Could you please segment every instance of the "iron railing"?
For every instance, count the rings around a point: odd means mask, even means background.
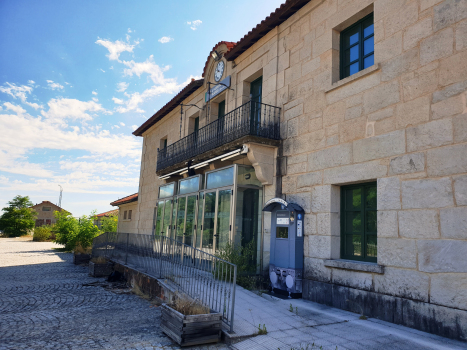
[[[233,110],[224,116],[212,122],[195,132],[162,149],[158,149],[157,164],[157,171],[181,162],[186,161],[198,155],[216,148],[245,136],[251,135],[276,140],[280,140],[280,108],[274,106],[252,101],[251,101]]]
[[[186,245],[168,237],[126,233],[105,233],[93,239],[92,257],[104,256],[112,261],[120,263],[157,278],[169,280],[180,291],[215,311],[222,313],[224,323],[233,331],[237,269],[236,265],[188,245]]]

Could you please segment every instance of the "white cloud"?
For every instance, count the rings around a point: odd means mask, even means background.
[[[154,62],[154,56],[152,55],[144,62],[135,62],[134,60],[128,61],[123,61],[123,64],[130,68],[124,69],[124,75],[129,76],[137,75],[139,77],[145,73],[149,75],[154,84],[162,84],[168,80],[164,78],[164,72],[170,69],[170,66],[161,67]]]
[[[118,123],[122,126],[124,126],[126,125],[122,122]]]
[[[10,110],[17,114],[22,114],[26,113],[26,110],[25,110],[21,107],[13,104],[9,102],[4,103],[4,105],[6,108],[6,110]]]
[[[38,108],[42,108],[42,106],[41,106],[36,103],[31,103],[27,101],[27,94],[31,94],[33,88],[29,86],[24,85],[18,86],[16,84],[7,82],[5,86],[0,86],[0,91],[9,95],[16,99],[18,98],[25,104],[37,110]]]
[[[192,21],[188,21],[187,23],[190,27],[193,30],[197,30],[197,29],[202,23],[202,21],[200,20],[196,20]]]
[[[50,89],[55,90],[61,90],[65,88],[62,85],[51,80],[46,80],[48,85]]]
[[[95,43],[104,46],[109,51],[109,55],[105,55],[110,59],[108,60],[115,60],[119,61],[119,57],[121,53],[126,52],[133,52],[134,47],[138,44],[139,44],[139,41],[135,41],[133,45],[128,42],[117,40],[113,42],[109,40],[98,39]],[[127,39],[129,39],[128,36]]]
[[[123,92],[128,88],[129,84],[125,82],[121,82],[117,84],[117,92]]]
[[[28,80],[28,84],[33,85],[36,83],[32,80]]]
[[[158,40],[160,43],[165,44],[163,43],[168,43],[174,40],[172,37],[168,36],[164,36]]]
[[[112,130],[113,128],[120,129],[120,126],[118,125],[114,125],[113,127],[112,125]]]
[[[104,73],[106,73],[104,72],[106,71],[101,68],[100,70]]]
[[[132,33],[133,32],[129,27],[127,31],[128,33]]]
[[[132,125],[131,127],[134,132],[138,127],[138,125]]]
[[[108,114],[109,112],[105,110],[102,106],[94,101],[90,101],[86,102],[75,99],[59,98],[61,99],[52,99],[48,102],[49,110],[41,112],[42,116],[57,121],[62,121],[66,119],[76,120],[80,119],[84,121],[88,120],[92,120],[94,118],[87,112],[103,112]]]
[[[92,91],[93,96],[94,95],[98,95],[99,94],[95,91]]]
[[[99,101],[98,98],[94,97],[91,99],[95,102],[98,102]]]
[[[124,104],[124,101],[121,99],[113,97],[112,99],[115,104],[119,104],[120,105]]]

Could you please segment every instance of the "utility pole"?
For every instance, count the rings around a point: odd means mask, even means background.
[[[61,208],[62,195],[63,189],[61,185],[57,185],[60,187],[60,191],[59,202],[58,206]]]

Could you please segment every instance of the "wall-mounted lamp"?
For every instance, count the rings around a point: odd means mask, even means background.
[[[211,53],[211,56],[215,59],[213,60],[217,61],[221,59],[221,55],[215,50]]]

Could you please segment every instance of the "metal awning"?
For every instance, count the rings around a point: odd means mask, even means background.
[[[303,208],[299,205],[294,203],[290,203],[280,198],[274,198],[268,201],[267,201],[262,211],[269,212],[270,212],[278,206],[283,207],[284,210],[297,211],[304,212]]]

